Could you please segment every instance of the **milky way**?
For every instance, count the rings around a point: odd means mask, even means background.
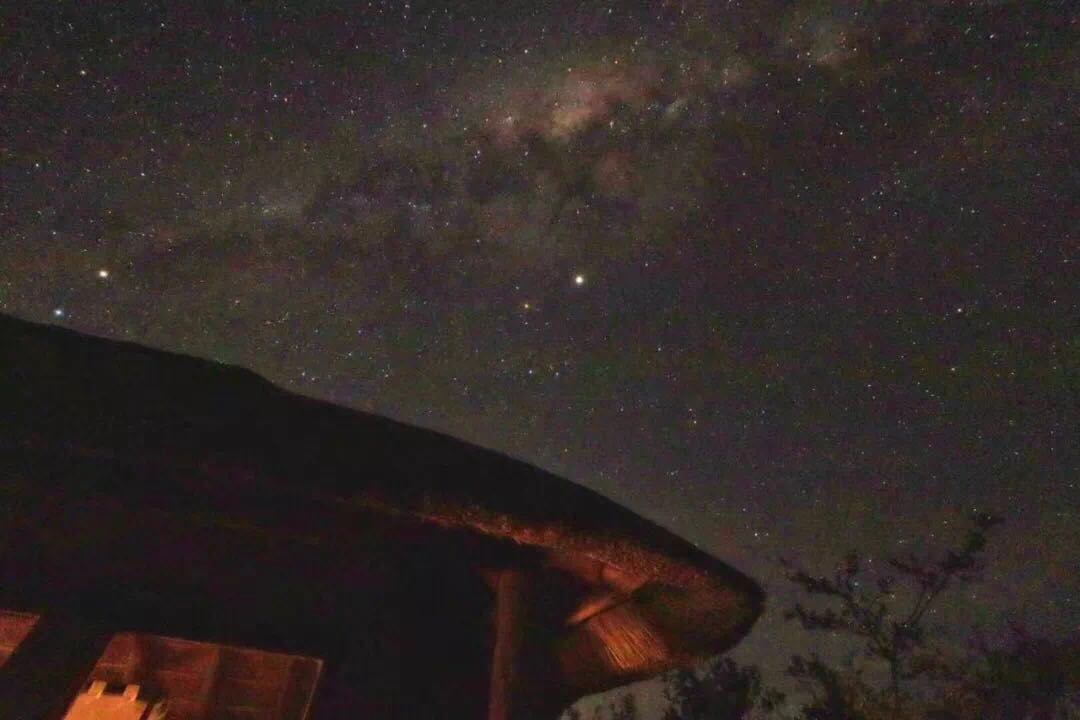
[[[1076,114],[1076,13],[1063,3],[688,2],[619,5],[538,2],[217,4],[12,3],[2,10],[0,311],[251,367],[291,389],[434,428],[524,458],[606,493],[764,580],[779,608],[784,597],[774,561],[780,553],[823,564],[853,544],[877,554],[946,541],[973,508],[997,510],[1009,520],[984,596],[959,610],[994,623],[1003,613],[1058,630],[1080,626],[1077,334],[1077,171],[1068,160]],[[751,659],[780,664],[796,634],[772,610],[741,652]]]

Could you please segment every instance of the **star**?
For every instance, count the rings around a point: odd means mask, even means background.
[[[583,286],[586,281],[586,277],[582,274],[577,274],[574,278],[574,284],[577,286]]]

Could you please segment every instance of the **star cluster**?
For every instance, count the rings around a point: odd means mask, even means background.
[[[0,311],[252,367],[293,390],[424,425],[533,461],[611,496],[761,578],[781,598],[774,558],[794,554],[810,564],[856,544],[880,553],[951,537],[949,524],[976,507],[1005,513],[1008,537],[980,613],[1013,613],[1060,630],[1080,624],[1077,443],[1077,176],[1069,157],[1076,85],[1075,12],[1055,3],[722,2],[505,2],[225,3],[209,9],[181,3],[14,3],[3,11],[5,69],[0,84]],[[757,659],[783,657],[786,631],[772,614],[743,650]]]

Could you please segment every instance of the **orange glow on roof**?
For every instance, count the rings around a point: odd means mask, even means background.
[[[0,610],[0,667],[2,667],[37,623],[38,615]]]

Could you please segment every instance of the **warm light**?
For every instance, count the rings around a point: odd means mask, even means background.
[[[626,605],[599,612],[581,625],[597,644],[609,668],[621,672],[634,672],[658,666],[671,656],[660,635],[654,630],[646,619]]]
[[[144,718],[157,720],[167,716],[166,702],[155,703],[148,713],[149,703],[139,697],[141,688],[136,684],[127,684],[120,694],[106,692],[107,683],[103,681],[93,681],[87,690],[79,694],[73,702],[63,720],[140,720]]]

